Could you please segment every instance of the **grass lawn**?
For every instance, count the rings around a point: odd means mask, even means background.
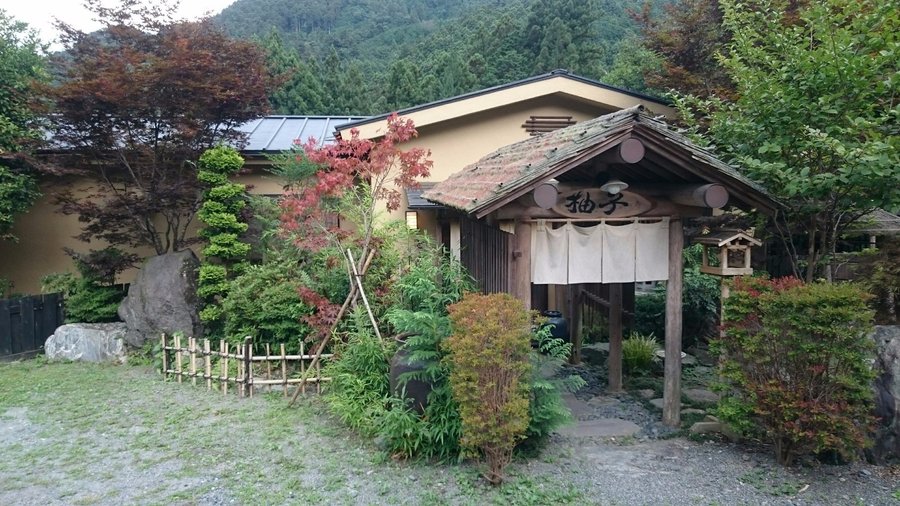
[[[0,365],[0,484],[0,504],[319,504],[411,504],[444,503],[469,504],[547,504],[584,503],[585,499],[572,484],[536,480],[512,466],[510,482],[498,490],[480,485],[475,467],[394,461],[328,417],[316,398],[303,401],[298,408],[289,408],[280,394],[241,399],[185,384],[167,382],[147,368],[76,363],[47,363],[41,359]]]

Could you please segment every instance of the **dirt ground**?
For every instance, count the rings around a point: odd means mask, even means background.
[[[900,473],[895,469],[863,465],[817,466],[786,470],[774,465],[766,449],[677,438],[650,441],[594,440],[555,436],[539,456],[518,459],[510,466],[508,483],[497,489],[481,483],[476,465],[396,462],[325,414],[323,406],[314,398],[304,400],[299,408],[287,408],[285,399],[276,393],[245,400],[206,391],[205,387],[167,382],[145,367],[103,366],[71,363],[53,364],[33,360],[0,365],[0,504],[32,505],[147,504],[558,504],[813,504],[900,505]]]

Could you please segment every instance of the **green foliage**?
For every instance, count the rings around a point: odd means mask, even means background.
[[[444,342],[449,352],[446,359],[451,365],[450,382],[454,398],[458,404],[462,425],[461,446],[472,452],[482,452],[489,465],[484,477],[494,485],[502,483],[504,469],[510,461],[516,444],[525,438],[528,426],[530,397],[528,382],[530,369],[529,354],[531,348],[530,315],[521,302],[508,294],[483,295],[471,293],[448,308],[454,333]]]
[[[345,423],[365,435],[372,436],[377,434],[387,411],[389,393],[389,361],[395,347],[377,339],[366,322],[364,313],[357,311],[354,316],[354,330],[350,332],[346,342],[338,345],[334,350],[335,356],[324,369],[324,374],[332,378],[325,398],[330,410]],[[408,430],[400,429],[401,434],[406,434]]]
[[[679,102],[683,113],[695,125],[708,125],[708,135],[723,155],[744,167],[746,174],[761,183],[786,204],[786,211],[778,216],[779,233],[796,276],[811,281],[821,274],[829,278],[830,257],[835,253],[837,240],[849,226],[877,207],[893,209],[900,203],[900,152],[897,56],[900,52],[900,12],[893,3],[880,0],[833,0],[806,3],[792,10],[789,1],[769,0],[751,4],[732,0],[722,1],[723,27],[734,34],[721,63],[736,86],[737,101],[687,99]]]
[[[623,364],[627,373],[636,375],[648,373],[652,366],[660,358],[655,354],[661,348],[656,338],[653,334],[645,335],[634,332],[622,342]]]
[[[444,360],[446,351],[441,345],[450,334],[450,323],[447,313],[447,306],[461,299],[464,292],[474,286],[458,261],[452,260],[447,253],[420,237],[419,251],[408,271],[393,285],[391,294],[392,306],[385,316],[397,332],[411,334],[405,341],[404,348],[409,354],[409,360],[424,364],[423,370],[405,373],[399,378],[401,386],[410,380],[424,381],[432,386],[425,412],[421,417],[412,411],[401,401],[395,401],[381,434],[388,442],[393,453],[409,456],[415,455],[442,460],[450,460],[458,457],[460,452],[461,423],[457,405],[452,395],[449,381],[450,367]]]
[[[572,344],[551,336],[549,327],[544,326],[536,331],[533,338],[537,342],[536,350],[530,353],[531,369],[531,397],[529,405],[529,421],[526,433],[525,447],[535,447],[545,442],[554,430],[572,420],[571,413],[560,395],[564,391],[574,392],[587,384],[580,376],[572,374],[565,377],[562,373],[563,367],[571,353]]]
[[[12,281],[4,277],[0,277],[0,299],[6,299],[11,297],[14,284]]]
[[[229,177],[237,173],[243,166],[244,160],[234,148],[219,146],[205,151],[199,158],[197,179],[208,188],[203,195],[203,203],[197,217],[206,225],[199,233],[208,242],[203,251],[205,256],[199,272],[198,294],[205,302],[200,314],[209,334],[217,334],[223,331],[225,311],[219,307],[228,292],[230,280],[246,270],[247,266],[244,262],[250,253],[251,245],[240,240],[240,234],[249,229],[240,212],[246,206],[245,185],[230,182]],[[245,319],[239,319],[240,324],[231,325],[231,330],[244,329]]]
[[[26,211],[40,195],[35,177],[29,173],[28,166],[15,159],[19,155],[27,153],[29,146],[42,138],[35,112],[35,87],[49,78],[46,71],[45,49],[36,32],[23,23],[17,21],[0,8],[0,240],[16,240],[11,231],[16,216]]]
[[[49,293],[59,292],[63,294],[66,320],[67,323],[97,323],[118,321],[117,308],[126,294],[121,287],[114,285],[117,274],[134,265],[137,258],[134,254],[126,253],[114,247],[108,247],[101,250],[92,250],[85,254],[66,249],[66,253],[73,259],[80,276],[69,273],[52,273],[41,278],[42,292]]]
[[[778,462],[789,465],[797,455],[809,452],[836,451],[851,459],[864,444],[873,421],[871,411],[871,382],[874,376],[871,366],[872,341],[867,337],[871,329],[872,313],[865,305],[870,296],[854,285],[820,283],[804,285],[792,278],[769,280],[758,278],[737,278],[725,308],[725,335],[714,342],[714,352],[724,355],[719,370],[738,398],[723,407],[734,421],[749,412],[751,421],[763,431],[774,444]]]
[[[286,344],[286,348],[292,352],[299,352],[299,342],[310,334],[310,328],[302,319],[312,312],[312,308],[303,303],[298,293],[300,285],[298,266],[290,260],[281,260],[248,267],[245,272],[231,281],[220,306],[223,311],[224,321],[223,334],[229,342],[240,343],[247,336],[251,336],[255,346]],[[210,277],[221,272],[218,266],[202,266],[200,276],[211,272]],[[210,280],[209,287],[218,285]]]
[[[719,304],[721,292],[717,278],[700,272],[700,245],[694,245],[684,250],[684,260],[682,304],[683,332],[682,347],[688,349],[700,340],[713,335],[719,316]],[[635,302],[635,323],[634,330],[639,334],[665,336],[665,311],[666,289],[664,284],[659,284],[652,293],[637,296]]]
[[[572,0],[458,0],[442,2],[418,2],[411,0],[361,0],[326,7],[308,0],[271,0],[264,2],[237,2],[216,17],[233,36],[256,38],[266,50],[269,70],[282,79],[279,86],[270,92],[270,101],[276,112],[288,114],[377,114],[457,95],[562,68],[593,78],[603,79],[616,54],[637,27],[627,11],[634,6],[623,0],[577,2]],[[619,84],[633,85],[643,91],[643,69],[656,60],[647,51],[637,54],[618,60],[613,76]]]
[[[868,250],[860,257],[861,263],[855,271],[857,275],[867,288],[877,299],[874,303],[877,310],[877,321],[886,324],[896,324],[898,320],[898,303],[900,303],[900,264],[897,260],[900,256],[900,239],[893,237],[885,237],[874,251]]]

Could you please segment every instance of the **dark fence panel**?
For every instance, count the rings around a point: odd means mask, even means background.
[[[47,338],[52,335],[56,328],[63,324],[63,298],[61,293],[38,295],[16,299],[0,300],[0,357],[13,358],[17,356],[35,353],[42,348]]]
[[[509,266],[513,235],[476,221],[464,218],[460,222],[460,259],[462,264],[476,281],[479,287],[483,293],[495,293],[508,292],[510,285]]]

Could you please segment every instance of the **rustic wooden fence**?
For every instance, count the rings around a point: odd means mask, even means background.
[[[208,390],[220,389],[225,396],[232,386],[240,397],[252,397],[255,391],[280,389],[287,398],[290,386],[299,384],[300,393],[306,393],[307,388],[319,393],[323,382],[328,382],[330,378],[322,377],[320,362],[315,365],[314,372],[303,382],[302,376],[315,355],[307,355],[304,343],[300,342],[300,352],[297,356],[287,354],[283,343],[274,355],[270,345],[265,345],[265,354],[255,354],[249,336],[241,345],[232,345],[220,339],[216,350],[209,339],[184,338],[177,335],[169,336],[163,334],[161,338],[163,370],[166,377],[174,377],[180,383],[188,379],[195,385],[200,381],[205,382]],[[323,359],[331,358],[332,354],[322,354]]]
[[[0,300],[0,359],[13,359],[38,353],[42,349],[47,338],[54,333],[55,329],[63,324],[64,320],[63,309],[63,296],[59,293],[23,297],[16,299]]]

